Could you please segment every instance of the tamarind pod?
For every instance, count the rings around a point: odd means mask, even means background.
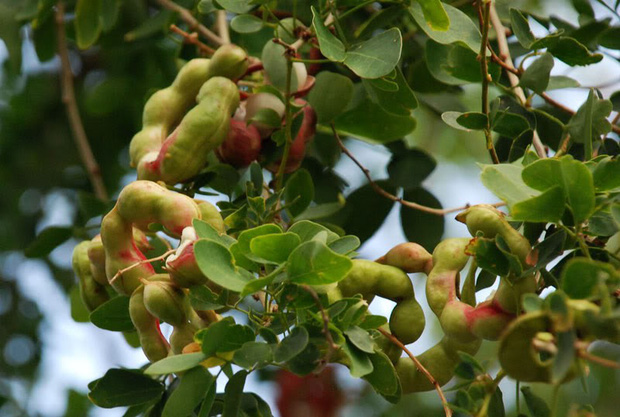
[[[131,183],[122,190],[117,201],[116,208],[124,221],[144,230],[152,223],[160,223],[173,237],[180,237],[185,227],[191,226],[194,218],[200,219],[200,211],[194,200],[187,196],[167,189],[156,183],[139,180]]]
[[[200,219],[204,221],[214,228],[218,233],[223,234],[226,232],[226,227],[224,221],[220,212],[215,206],[207,201],[194,199],[194,201],[198,206],[200,213]]]
[[[227,136],[232,112],[239,104],[239,95],[236,85],[231,81],[222,77],[213,77],[202,86],[197,97],[198,105],[189,111],[172,134],[164,141],[159,152],[154,160],[140,163],[138,174],[138,178],[159,179],[167,183],[172,184],[186,180],[198,174],[206,164],[209,152],[220,146]]]
[[[183,353],[183,349],[188,345],[194,342],[194,338],[193,338],[195,331],[192,326],[186,324],[179,326],[175,326],[170,336],[170,344],[172,353],[176,355]]]
[[[254,124],[247,125],[244,121],[231,119],[229,132],[224,142],[215,150],[219,160],[236,168],[243,168],[248,166],[254,161],[258,160],[262,147],[262,140],[259,132]]]
[[[401,341],[405,344],[411,343],[418,339],[425,327],[425,320],[423,312],[415,297],[413,286],[407,274],[398,268],[387,265],[383,265],[372,261],[355,259],[351,270],[345,278],[338,283],[338,287],[344,297],[350,297],[359,293],[369,304],[375,295],[397,302],[396,306],[392,312],[389,321],[390,331]]]
[[[166,269],[170,274],[172,280],[180,287],[185,288],[189,288],[193,286],[206,284],[208,282],[208,278],[202,273],[196,261],[193,246],[193,242],[192,242],[185,246],[184,246],[180,252],[178,251],[166,259]]]
[[[481,344],[481,340],[477,339],[466,343],[460,342],[448,336],[444,336],[436,345],[416,357],[422,364],[433,376],[440,386],[444,385],[452,379],[456,367],[460,361],[458,353],[460,351],[473,355],[477,352]],[[403,393],[404,394],[434,390],[434,387],[423,373],[419,371],[417,367],[409,357],[400,357],[395,366],[396,370],[400,380]]]
[[[169,281],[152,281],[144,283],[143,298],[145,308],[155,317],[159,320],[170,324],[174,326],[182,326],[187,323],[186,307],[186,297],[184,292],[179,288],[175,286]]]
[[[210,65],[208,69],[208,77],[225,77],[234,80],[243,76],[246,72],[249,66],[249,57],[243,48],[233,44],[227,44],[219,47],[212,56]]]
[[[524,266],[526,265],[525,259],[531,250],[531,246],[528,240],[516,230],[506,221],[503,213],[492,206],[483,204],[470,207],[457,215],[456,219],[465,224],[472,236],[476,236],[481,231],[486,238],[494,239],[496,235],[500,235],[506,242],[513,253],[518,256]]]
[[[149,313],[144,304],[144,286],[139,286],[132,294],[130,298],[129,309],[131,320],[137,331],[143,351],[150,362],[155,362],[168,356],[170,350],[170,346],[162,334],[159,325],[159,321]]]
[[[88,255],[88,249],[90,245],[91,241],[82,241],[74,248],[72,258],[72,266],[78,278],[79,291],[82,301],[88,310],[92,311],[102,304],[109,300],[109,296],[104,286],[97,282],[92,275],[90,261]]]
[[[130,145],[130,165],[135,168],[141,159],[149,152],[158,151],[162,143],[170,132],[171,127],[179,121],[191,105],[195,104],[195,98],[200,88],[209,77],[210,59],[191,59],[181,68],[172,85],[154,93],[146,103],[143,112],[143,129],[132,138]]]
[[[432,256],[425,248],[418,244],[413,242],[405,242],[395,246],[384,255],[376,260],[375,262],[396,267],[407,273],[416,273],[423,272],[429,274],[433,265],[432,260]]]
[[[140,279],[148,277],[155,273],[153,267],[148,263],[139,263],[147,258],[138,249],[133,240],[132,226],[118,213],[118,204],[103,218],[101,228],[101,236],[105,252],[105,269],[108,280],[114,289],[121,294],[130,295],[140,286]],[[139,264],[130,269],[115,277],[118,272],[135,264]]]

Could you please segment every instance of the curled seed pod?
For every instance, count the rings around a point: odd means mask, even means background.
[[[226,139],[215,152],[220,160],[237,168],[243,168],[248,166],[254,161],[258,160],[262,147],[262,140],[258,129],[252,124],[248,125],[242,121],[233,119]]]
[[[411,343],[418,339],[424,329],[425,321],[423,312],[415,297],[413,286],[407,274],[397,268],[366,260],[353,260],[353,267],[347,276],[338,283],[338,288],[342,296],[349,297],[360,293],[369,304],[376,295],[396,302],[396,306],[393,310],[389,321],[390,331],[405,344]]]
[[[95,280],[91,270],[91,264],[87,253],[92,242],[88,241],[82,241],[74,249],[72,257],[72,266],[78,278],[79,291],[82,301],[88,310],[92,311],[102,304],[109,300],[109,296],[104,286],[99,283]]]
[[[162,334],[159,327],[159,322],[146,308],[144,304],[144,287],[140,285],[132,294],[130,299],[129,308],[130,317],[137,331],[142,348],[146,356],[151,362],[155,362],[168,356],[170,346]]]

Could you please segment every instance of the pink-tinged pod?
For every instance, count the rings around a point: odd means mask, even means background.
[[[384,255],[376,260],[376,262],[397,267],[408,273],[417,273],[422,272],[429,274],[432,268],[432,256],[425,248],[418,244],[413,242],[406,242],[395,246]]]
[[[137,331],[142,349],[149,361],[154,362],[163,359],[168,356],[170,350],[170,346],[165,338],[162,334],[160,329],[159,322],[146,308],[144,302],[144,286],[139,286],[131,295],[129,306],[129,311],[131,320]]]
[[[192,220],[201,217],[200,211],[194,200],[187,196],[167,189],[154,182],[140,180],[131,183],[122,190],[117,201],[116,209],[124,221],[144,230],[152,223],[158,223],[165,227],[166,231],[176,237],[180,237],[184,228],[192,225]]]
[[[196,285],[200,285],[204,284],[208,281],[205,275],[201,271],[196,262],[193,245],[197,238],[194,228],[188,227],[183,232],[180,245],[174,254],[170,255],[166,261],[166,269],[169,273],[171,278],[179,287],[186,288]]]
[[[244,121],[232,119],[230,129],[227,138],[216,151],[217,156],[222,162],[227,163],[237,168],[243,168],[248,166],[254,161],[258,160],[262,147],[262,140],[259,131],[254,124],[247,125]]]

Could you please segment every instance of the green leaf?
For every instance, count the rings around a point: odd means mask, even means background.
[[[567,155],[559,159],[547,159],[536,161],[524,168],[523,173],[523,179],[526,184],[535,189],[540,190],[546,190],[553,187],[560,187],[562,190],[572,211],[575,222],[581,223],[589,217],[594,211],[595,205],[594,186],[592,174],[586,166],[582,162],[574,160],[571,156]]]
[[[401,116],[386,112],[382,107],[369,100],[365,100],[353,109],[342,114],[336,118],[335,123],[337,129],[339,133],[352,136],[365,141],[375,144],[384,144],[397,140],[410,133],[416,128],[416,120],[409,116]]]
[[[487,126],[488,120],[485,114],[478,112],[470,112],[464,113],[453,111],[450,111],[442,113],[441,117],[444,122],[450,126],[457,129],[467,131],[469,132],[473,130],[484,130]]]
[[[251,252],[261,258],[274,263],[279,264],[286,262],[293,250],[300,245],[301,241],[300,237],[294,233],[286,232],[288,233],[276,234],[271,234],[254,237],[250,244]]]
[[[308,96],[308,101],[317,114],[317,119],[319,123],[328,123],[343,112],[353,97],[353,82],[347,77],[343,75],[327,71],[322,71],[316,77],[315,84]]]
[[[344,332],[350,342],[361,351],[372,354],[374,353],[374,343],[367,331],[357,326],[352,326]]]
[[[3,41],[8,53],[9,58],[8,63],[11,70],[16,74],[20,72],[22,65],[22,48],[21,25],[16,18],[16,10],[5,3],[0,3],[0,38]]]
[[[252,278],[251,274],[235,266],[232,254],[227,248],[215,242],[204,239],[200,239],[194,243],[194,250],[197,263],[202,273],[209,277],[211,281],[227,289],[238,292],[242,291],[244,287]]]
[[[483,80],[480,70],[480,63],[475,52],[468,48],[459,44],[451,44],[445,45],[429,39],[426,43],[425,57],[428,68],[433,77],[445,84],[452,85],[461,85],[471,83],[479,83]],[[489,74],[493,80],[499,80],[501,70],[500,67],[493,63],[489,63]]]
[[[450,20],[440,0],[416,0],[422,9],[423,14],[427,24],[435,31],[447,31],[450,27]]]
[[[236,324],[231,316],[210,325],[208,328],[199,330],[194,336],[195,340],[202,340],[202,353],[209,357],[217,353],[222,353],[231,352],[240,349],[246,343],[254,340],[255,336],[253,330],[247,326]]]
[[[514,220],[518,221],[539,222],[556,222],[560,220],[565,209],[565,195],[561,186],[555,186],[534,197],[517,203],[512,205],[510,212]]]
[[[528,21],[520,11],[511,7],[510,11],[511,27],[519,42],[524,48],[529,49],[535,41],[536,39],[530,29]]]
[[[537,59],[530,65],[527,68],[520,78],[520,85],[521,87],[530,89],[539,94],[541,94],[547,89],[550,78],[550,73],[554,65],[554,60],[552,55],[548,53],[545,53]]]
[[[80,49],[86,49],[94,44],[97,40],[101,32],[101,23],[99,19],[100,3],[101,0],[78,0],[75,9],[75,27],[77,44]]]
[[[248,372],[244,370],[242,370],[233,375],[229,380],[225,387],[224,406],[222,417],[238,417],[241,404],[241,398],[243,394],[243,391]]]
[[[297,234],[300,238],[302,243],[304,242],[311,241],[318,233],[324,232],[328,234],[327,244],[337,240],[339,236],[325,227],[317,223],[307,220],[302,220],[294,223],[288,230],[288,232]]]
[[[323,243],[316,241],[309,241],[300,245],[289,255],[287,271],[290,281],[298,283],[312,285],[321,285],[334,283],[339,281],[345,277],[352,267],[352,262],[348,257],[338,254],[330,249]]]
[[[481,176],[482,183],[499,198],[508,204],[509,207],[521,201],[526,200],[534,196],[539,195],[539,192],[531,188],[523,181],[522,176],[523,166],[519,164],[501,164],[499,165],[483,165]]]
[[[204,285],[198,285],[190,288],[189,294],[188,294],[192,308],[196,310],[216,310],[225,307],[226,301],[228,297],[228,292],[224,290],[221,294],[215,294],[211,289]]]
[[[266,73],[271,84],[281,91],[286,91],[287,71],[287,60],[285,56],[285,48],[281,45],[271,42],[267,42],[263,48],[261,58]],[[298,85],[295,71],[292,71],[291,78],[291,86],[295,86]],[[270,121],[273,123],[276,121],[272,120]]]
[[[389,163],[387,168],[389,176],[390,182],[394,185],[405,189],[409,189],[417,187],[432,173],[436,166],[436,162],[434,158],[423,150],[415,149],[398,150],[392,154],[392,158]]]
[[[580,87],[580,83],[572,78],[565,76],[551,76],[548,84],[546,88],[547,91],[568,88],[575,88]]]
[[[143,374],[138,371],[121,369],[109,369],[102,378],[98,380],[94,386],[88,386],[91,390],[88,395],[89,399],[96,405],[103,408],[111,408],[141,404],[159,399],[164,391],[164,386],[160,383]]]
[[[250,341],[246,343],[238,350],[234,352],[233,360],[236,364],[248,370],[252,370],[254,368],[263,366],[273,361],[273,350],[271,345],[261,342]]]
[[[217,0],[217,3],[225,9],[236,14],[243,14],[249,12],[254,6],[252,0]]]
[[[56,248],[71,238],[73,234],[73,229],[70,227],[51,226],[42,230],[31,244],[23,251],[27,258],[41,258],[47,256]]]
[[[386,355],[382,352],[377,352],[369,356],[373,368],[372,372],[363,377],[366,381],[370,383],[374,390],[380,394],[386,396],[391,396],[396,394],[399,390],[400,383],[395,369],[392,363]]]
[[[448,17],[450,26],[449,30],[437,30],[431,27],[426,21],[422,7],[416,1],[409,9],[409,11],[418,25],[430,38],[439,43],[446,44],[458,43],[468,47],[474,52],[478,53],[480,48],[481,35],[478,28],[466,14],[454,7],[444,3],[443,6]]]
[[[556,335],[556,344],[558,351],[553,359],[552,372],[552,379],[555,384],[560,383],[566,376],[574,362],[575,356],[575,335],[572,329],[571,330],[559,332]]]
[[[410,116],[412,110],[418,107],[418,102],[414,93],[404,77],[400,68],[396,67],[395,70],[396,76],[393,81],[390,81],[388,85],[392,85],[396,88],[393,90],[387,90],[377,85],[377,80],[383,79],[373,79],[375,80],[363,79],[362,81],[372,101],[380,105],[386,111],[392,114],[403,116]]]
[[[131,331],[135,329],[129,314],[129,297],[125,296],[118,296],[113,298],[96,308],[90,315],[90,321],[96,326],[102,329],[112,331]]]
[[[235,259],[235,263],[243,268],[256,271],[259,269],[257,264],[247,257],[252,253],[250,244],[253,239],[258,236],[282,233],[282,229],[276,224],[265,224],[251,229],[245,230],[239,234],[237,243],[231,246],[230,250],[233,254]]]
[[[192,353],[170,356],[160,360],[152,364],[147,368],[145,369],[144,373],[148,375],[161,375],[177,373],[185,371],[194,368],[207,358],[205,354],[201,352]]]
[[[526,404],[533,417],[551,417],[551,412],[548,406],[544,400],[532,392],[531,387],[525,386],[520,388],[522,393],[523,393]]]
[[[302,168],[296,171],[290,176],[286,182],[284,192],[284,199],[286,203],[286,209],[292,218],[294,218],[303,212],[310,204],[314,198],[314,186],[311,175],[307,170]]]
[[[358,378],[371,374],[373,371],[373,364],[368,354],[357,349],[351,342],[348,341],[343,345],[341,347],[343,351],[349,359],[350,363],[349,368],[352,376]]]
[[[598,40],[599,45],[609,49],[620,50],[620,26],[615,26],[609,28],[601,34]]]
[[[296,326],[288,336],[284,338],[276,348],[274,354],[274,358],[275,362],[282,363],[287,362],[303,352],[307,347],[309,340],[309,335],[306,329],[301,326]]]
[[[492,126],[492,130],[504,136],[511,137],[518,137],[527,130],[531,128],[527,120],[524,116],[514,113],[506,111],[499,111],[493,116]]]
[[[562,290],[572,299],[588,299],[594,296],[599,284],[611,278],[614,274],[613,267],[610,265],[602,262],[590,260],[585,258],[574,258],[567,262],[562,272],[561,278]]]
[[[363,78],[378,78],[386,75],[393,71],[397,64],[400,58],[402,47],[402,37],[399,28],[391,28],[361,43],[351,46],[347,52],[343,63],[350,68],[354,73]]]
[[[605,158],[597,162],[596,166],[592,172],[594,184],[597,191],[608,191],[620,188],[620,158],[618,157],[613,158],[609,157],[605,157]]]
[[[312,24],[316,33],[319,46],[322,55],[333,61],[339,62],[343,62],[346,57],[345,49],[343,43],[326,28],[321,17],[314,7],[315,6],[311,6],[313,17]]]
[[[121,0],[100,0],[101,4],[100,17],[102,29],[105,33],[106,32],[110,31],[116,24],[118,20],[119,12],[121,4]]]
[[[578,143],[585,144],[586,160],[592,159],[592,154],[593,142],[611,130],[611,125],[607,118],[611,112],[612,108],[612,103],[608,100],[601,100],[595,97],[594,90],[590,90],[588,98],[571,119],[567,126],[568,132],[573,140]]]
[[[231,27],[235,32],[245,34],[257,32],[262,29],[263,25],[263,21],[259,18],[255,16],[247,14],[241,14],[233,18],[230,24]]]
[[[347,235],[340,238],[328,244],[328,247],[338,254],[346,255],[357,249],[361,245],[359,238],[356,236],[351,235]]]
[[[412,209],[405,206],[400,206],[400,219],[404,234],[409,241],[416,242],[431,252],[439,242],[444,232],[444,217]],[[441,209],[441,204],[434,195],[422,187],[419,187],[404,191],[403,199],[410,201],[429,207]]]
[[[169,417],[188,416],[193,415],[193,411],[201,402],[212,385],[215,384],[215,378],[210,374],[208,370],[201,366],[198,366],[189,370],[180,376],[180,383],[172,392],[166,402],[162,413],[162,417]]]
[[[202,220],[197,219],[193,219],[192,224],[198,238],[211,240],[222,245],[226,247],[230,247],[234,242],[235,244],[235,239],[225,234],[221,234],[212,226],[208,223]]]
[[[259,123],[271,128],[279,128],[282,124],[282,120],[279,114],[274,110],[270,108],[265,107],[258,110],[250,120],[252,122]],[[283,86],[281,87],[284,89],[287,87]]]
[[[588,49],[588,48],[573,38],[562,36],[548,45],[548,50],[552,55],[571,66],[583,66],[597,63],[603,59],[603,55],[599,53],[592,54]]]

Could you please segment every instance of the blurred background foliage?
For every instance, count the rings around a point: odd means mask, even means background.
[[[40,336],[53,328],[54,312],[61,304],[66,311],[75,281],[68,261],[71,249],[78,240],[89,236],[89,227],[98,221],[87,222],[94,214],[104,212],[107,206],[94,197],[71,134],[61,96],[53,6],[50,0],[0,0],[0,52],[3,58],[0,82],[0,323],[0,415],[46,415],[45,406],[30,396],[45,372],[39,365],[47,347]],[[104,29],[96,45],[83,51],[75,47],[74,1],[68,1],[67,28],[77,101],[87,134],[107,189],[113,194],[134,175],[128,167],[128,144],[134,133],[140,129],[143,104],[154,91],[169,84],[176,75],[178,60],[195,57],[195,49],[168,33],[167,29],[177,16],[162,9],[155,0],[101,0],[114,9],[116,24]],[[421,104],[413,113],[418,122],[416,130],[402,141],[376,150],[359,143],[354,149],[365,156],[374,177],[385,177],[386,165],[392,154],[404,156],[393,164],[424,161],[427,167],[418,174],[420,184],[433,170],[437,161],[471,167],[473,161],[487,162],[488,156],[480,140],[471,140],[473,134],[448,127],[439,116],[446,110],[463,110],[476,106],[480,86],[445,85],[432,76],[423,56],[425,39],[419,32],[403,40],[403,72]],[[314,176],[317,202],[331,202],[340,191],[346,194],[364,184],[363,175],[349,164],[339,162],[339,154],[330,138],[319,134],[304,165]],[[337,221],[351,233],[370,239],[391,210],[393,204],[377,196],[367,186],[357,189]],[[348,410],[353,415],[429,416],[442,414],[441,408],[429,408],[431,393],[415,397],[415,406],[407,400],[390,410],[370,389],[357,386],[349,389]],[[575,21],[580,1],[543,0],[503,1],[497,3],[504,16],[509,5],[540,15],[556,14]],[[401,218],[408,238],[410,229],[427,239],[430,247],[444,234],[443,220],[413,212]],[[613,390],[606,395],[596,395],[612,416],[617,410],[613,389],[618,387],[618,373],[592,365],[592,372],[601,376],[596,386],[590,387],[591,396]],[[68,389],[65,416],[86,416],[90,404],[82,393]],[[265,30],[250,36],[233,35],[233,40],[258,56],[263,44],[274,32]],[[36,235],[48,226],[55,226],[41,247],[30,248],[30,255],[37,255],[38,261],[29,260],[24,252]],[[437,198],[421,187],[405,191],[405,195],[416,201],[438,204]],[[474,10],[461,0],[446,1],[473,15]],[[454,199],[463,202],[479,202],[465,190]],[[176,3],[193,10],[200,6],[197,0],[180,0]],[[53,308],[42,308],[41,298],[55,296]],[[563,395],[576,395],[582,391],[578,381]],[[611,67],[601,67],[602,72],[618,71],[617,52]],[[576,109],[587,89],[574,94]],[[425,150],[435,158],[409,150],[414,146]],[[550,108],[549,112],[566,121],[567,115]],[[46,291],[50,284],[41,281],[52,278],[55,291]],[[212,15],[200,15],[206,25],[211,24]],[[340,170],[324,169],[319,162],[331,167],[338,166]],[[438,176],[444,179],[458,170]],[[48,249],[67,241],[48,254]],[[590,74],[592,86],[598,79]],[[356,207],[356,216],[351,216],[352,207]],[[311,17],[300,17],[308,24]],[[339,406],[345,402],[333,399]],[[437,189],[443,185],[436,179]],[[374,225],[366,220],[377,219]]]

